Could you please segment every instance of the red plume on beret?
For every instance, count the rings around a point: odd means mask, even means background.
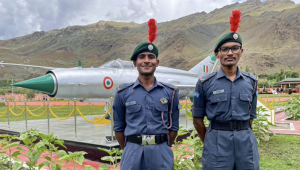
[[[157,32],[156,20],[154,19],[150,19],[148,22],[149,29],[148,30],[149,35],[148,40],[151,45],[154,40],[155,42],[155,40],[157,36],[156,32]]]
[[[234,11],[232,11],[232,16],[230,18],[230,26],[231,24],[230,28],[231,32],[236,33],[239,27],[240,27],[239,24],[241,20],[240,17],[241,19],[241,12],[238,10]]]

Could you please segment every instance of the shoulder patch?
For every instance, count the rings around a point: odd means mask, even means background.
[[[160,82],[162,84],[165,86],[166,86],[172,89],[172,90],[176,90],[177,89],[176,86],[173,85],[168,83]]]
[[[211,73],[202,77],[201,77],[198,79],[202,82],[204,82],[208,80],[214,76],[215,76],[217,72],[212,72],[214,73]]]
[[[117,91],[120,92],[124,90],[130,86],[134,84],[134,82],[130,83],[126,83],[122,84],[117,87]]]
[[[258,80],[256,76],[250,73],[245,72],[241,72],[242,74],[250,78],[255,81],[257,81]]]
[[[194,91],[193,94],[193,96],[199,98],[200,94],[198,92]]]

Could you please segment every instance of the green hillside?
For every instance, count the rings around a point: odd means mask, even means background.
[[[190,15],[171,21],[158,23],[158,34],[156,43],[160,52],[161,65],[187,70],[191,68],[202,59],[213,52],[213,48],[217,38],[223,33],[229,31],[229,24],[228,20],[232,10],[240,10],[242,13],[242,18],[241,27],[239,31],[243,38],[243,42],[244,54],[239,65],[242,67],[250,66],[251,72],[258,74],[277,72],[281,69],[296,71],[300,71],[300,6],[289,0],[269,0],[265,2],[258,0],[249,0],[242,3],[237,3],[220,8],[208,13],[203,12]],[[84,67],[99,66],[111,60],[119,58],[128,60],[133,50],[137,44],[143,41],[147,41],[147,33],[148,27],[146,23],[140,24],[135,23],[113,22],[101,21],[96,23],[84,26],[72,26],[62,29],[53,30],[46,32],[37,32],[28,35],[7,40],[0,41],[0,61],[57,67],[75,67],[77,64],[77,60],[81,60]],[[0,67],[0,79],[7,79],[11,77],[24,78],[33,77],[40,74],[44,74],[44,71],[34,69],[11,67],[6,66],[5,68]]]

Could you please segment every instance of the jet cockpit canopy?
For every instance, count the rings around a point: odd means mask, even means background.
[[[134,69],[134,66],[132,62],[130,61],[126,61],[119,59],[115,60],[114,60],[104,64],[105,65],[100,66],[100,68],[115,68],[130,69]]]

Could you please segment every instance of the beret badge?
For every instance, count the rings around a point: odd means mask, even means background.
[[[233,34],[233,37],[236,41],[238,38],[238,34],[234,33],[236,34]]]
[[[151,52],[153,49],[153,45],[151,44],[150,45],[149,43],[148,48]]]

